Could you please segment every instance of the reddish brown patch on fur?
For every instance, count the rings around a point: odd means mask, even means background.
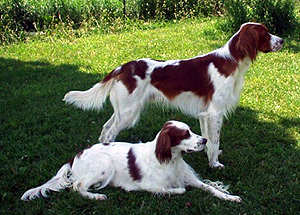
[[[134,91],[137,86],[137,81],[135,77],[133,76],[138,76],[142,79],[145,79],[146,75],[146,71],[148,68],[148,64],[144,61],[141,60],[137,61],[133,61],[129,62],[114,70],[105,77],[102,81],[103,84],[113,78],[115,78],[119,81],[121,81],[125,85],[127,89],[130,94]]]
[[[78,158],[80,158],[84,152],[86,150],[92,147],[93,146],[87,146],[87,148],[79,152],[76,156]]]
[[[70,166],[70,168],[72,168],[75,157],[72,157],[68,162]]]
[[[179,62],[179,65],[168,65],[164,67],[155,69],[154,70],[151,76],[151,84],[159,90],[163,92],[166,97],[171,100],[175,98],[178,95],[183,92],[191,92],[200,97],[204,97],[204,102],[207,103],[212,100],[212,98],[214,91],[214,87],[208,72],[208,68],[210,64],[213,64],[218,70],[221,74],[227,77],[233,73],[237,68],[237,64],[235,61],[221,57],[220,57],[213,53],[195,58],[188,60],[183,60]]]
[[[270,41],[271,40],[271,36],[268,31],[268,29],[264,26],[262,25],[261,27],[257,28],[258,35],[259,39],[258,46],[258,51],[265,52],[263,53],[271,52],[272,50],[272,49]]]
[[[220,57],[214,57],[212,60],[212,61],[214,65],[218,70],[218,72],[226,77],[227,77],[233,74],[236,70],[238,65],[237,62],[229,59],[227,59]]]
[[[89,146],[84,150],[83,150],[78,153],[77,154],[76,156],[71,158],[68,162],[70,164],[70,168],[72,168],[75,158],[79,158],[78,159],[81,157],[85,150],[91,148],[91,146]]]
[[[127,159],[127,163],[129,171],[129,173],[131,177],[134,181],[139,180],[141,180],[142,177],[140,171],[141,171],[139,166],[138,166],[136,162],[136,158],[132,149],[131,147],[129,151],[128,150]]]
[[[164,67],[154,69],[154,70],[151,76],[151,84],[159,90],[163,92],[166,97],[171,100],[183,92],[192,92],[198,96],[203,98],[206,103],[211,100],[214,92],[214,88],[208,73],[208,67],[211,62],[212,64],[212,56],[205,56],[187,60],[179,61],[179,65],[168,65]]]
[[[78,157],[79,159],[84,152],[84,150],[80,151],[77,155],[77,159]]]
[[[256,59],[257,54],[259,51],[264,52],[270,52],[271,50],[270,39],[271,37],[269,33],[268,34],[268,30],[264,25],[258,24],[253,24],[249,23],[249,24],[244,25],[240,30],[238,34],[233,38],[229,48],[232,55],[236,60],[237,61],[244,59],[248,55],[252,61]]]
[[[155,153],[157,158],[160,163],[164,163],[164,162],[168,163],[171,159],[172,157],[171,148],[180,144],[183,139],[187,139],[191,136],[190,135],[189,131],[185,129],[180,129],[172,124],[172,122],[166,122],[159,135],[157,140]]]

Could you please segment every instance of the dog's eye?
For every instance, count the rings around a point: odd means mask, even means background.
[[[190,137],[190,133],[187,129],[184,134],[184,138],[186,139]]]
[[[269,35],[270,34],[266,31],[264,34],[265,37],[268,37]]]

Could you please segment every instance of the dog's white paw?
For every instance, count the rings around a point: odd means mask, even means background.
[[[213,168],[219,168],[220,169],[226,167],[224,165],[217,161],[216,161],[211,164],[209,165]]]
[[[184,188],[174,188],[176,189],[175,192],[175,193],[180,194],[184,194],[186,191],[186,189]]]
[[[227,200],[229,200],[233,202],[239,202],[237,203],[242,202],[242,198],[238,196],[229,196],[231,197]]]
[[[107,199],[107,196],[103,194],[94,194],[95,196],[94,195],[95,200],[99,201],[103,201]]]

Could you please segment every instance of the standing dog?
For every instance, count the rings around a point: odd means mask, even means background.
[[[105,77],[103,81],[95,85],[90,89],[86,91],[71,91],[65,95],[64,100],[67,104],[72,104],[83,109],[101,109],[108,95],[110,95],[110,101],[114,109],[114,113],[111,117],[104,125],[99,141],[104,143],[113,142],[120,131],[124,129],[132,126],[138,121],[141,111],[147,102],[164,102],[179,109],[184,113],[199,118],[202,135],[208,138],[207,151],[209,163],[211,167],[224,167],[218,160],[219,150],[219,141],[220,131],[224,117],[233,110],[238,103],[243,86],[245,73],[249,67],[252,61],[256,59],[258,52],[268,52],[280,50],[283,44],[283,39],[270,34],[267,28],[261,24],[255,23],[246,23],[241,26],[239,31],[221,48],[204,55],[195,57],[190,59],[180,60],[158,61],[150,59],[141,59],[127,63],[115,69]]]
[[[183,160],[182,155],[185,152],[189,153],[203,150],[207,140],[193,133],[187,125],[183,123],[175,121],[168,121],[152,142],[136,144],[124,143],[117,143],[97,144],[86,150],[78,154],[68,163],[62,166],[56,175],[42,186],[29,190],[20,198],[23,200],[30,200],[40,197],[47,197],[47,192],[52,191],[59,191],[71,187],[82,195],[90,199],[103,200],[107,198],[104,194],[96,194],[87,191],[92,186],[101,189],[111,184],[117,187],[121,187],[127,191],[140,190],[146,190],[154,193],[171,194],[182,194],[186,191],[184,186],[188,185],[197,187],[212,193],[216,197],[226,200],[240,202],[241,198],[237,196],[230,195],[200,181],[195,174],[193,169]]]

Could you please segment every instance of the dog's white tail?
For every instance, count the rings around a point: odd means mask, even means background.
[[[50,191],[59,191],[72,186],[72,181],[68,178],[68,174],[72,173],[71,172],[70,164],[68,163],[64,165],[61,168],[54,177],[44,184],[38,187],[29,190],[25,192],[21,198],[21,200],[25,201],[32,200],[36,198],[47,197]]]
[[[63,100],[64,101],[68,104],[72,104],[77,107],[83,109],[83,110],[96,109],[100,110],[102,107],[113,85],[114,79],[111,79],[106,82],[101,82],[94,85],[93,87],[86,91],[71,91],[66,94]]]

